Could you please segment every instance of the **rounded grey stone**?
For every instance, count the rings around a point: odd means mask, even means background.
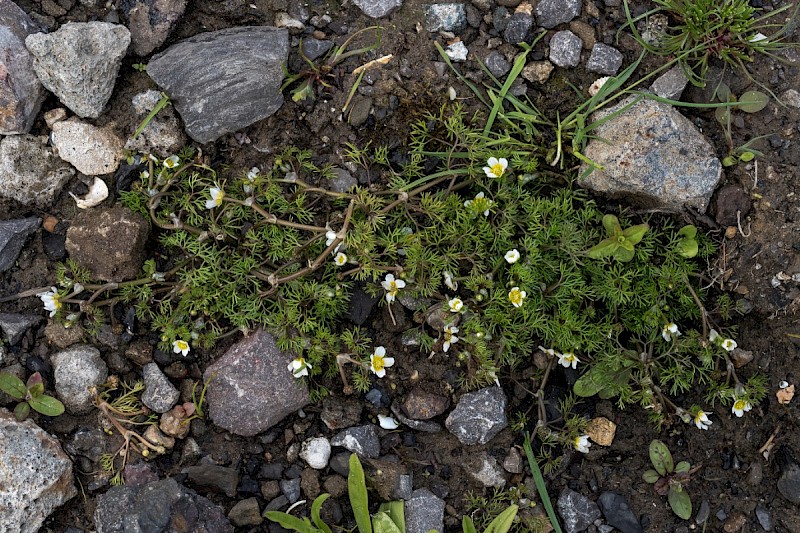
[[[560,67],[574,67],[578,65],[580,61],[580,55],[582,48],[582,42],[578,36],[568,30],[564,30],[555,33],[551,39],[549,58],[552,63]]]
[[[596,43],[593,47],[588,61],[586,67],[589,72],[595,72],[603,75],[610,76],[614,76],[622,65],[623,60],[623,56],[619,51],[612,47],[601,43]]]
[[[57,353],[50,358],[54,369],[55,387],[58,397],[64,404],[69,413],[77,415],[86,414],[92,410],[92,397],[89,389],[93,386],[97,386],[105,382],[108,376],[108,370],[105,362],[101,359],[99,350],[91,346],[79,343]]]
[[[458,438],[461,443],[466,445],[485,444],[507,426],[506,410],[507,398],[500,387],[494,386],[463,395],[454,409],[446,419],[445,424],[448,430]]]
[[[179,390],[175,388],[166,376],[165,376],[156,363],[148,363],[143,368],[143,377],[145,388],[142,398],[142,402],[150,409],[158,413],[164,413],[170,410],[177,402],[180,396]]]

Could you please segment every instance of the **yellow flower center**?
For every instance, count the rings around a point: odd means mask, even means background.
[[[384,358],[380,356],[374,356],[373,358],[372,365],[375,371],[378,372],[384,369]]]
[[[523,298],[521,291],[517,290],[512,290],[509,294],[509,298],[511,302],[515,305],[521,305]]]
[[[744,410],[746,406],[746,402],[743,400],[736,400],[733,407],[736,410]]]
[[[504,170],[502,164],[498,162],[498,163],[490,167],[491,172],[496,176],[499,177],[503,174]]]
[[[176,342],[176,347],[180,350],[182,351],[187,349],[189,347],[187,342],[185,341],[179,340],[177,341]]]

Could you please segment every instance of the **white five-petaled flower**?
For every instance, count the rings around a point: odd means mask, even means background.
[[[61,308],[63,304],[62,304],[60,295],[59,295],[56,287],[51,287],[50,291],[36,295],[43,301],[45,310],[50,312],[50,317],[54,317]]]
[[[450,311],[454,313],[459,313],[463,309],[464,305],[463,301],[458,297],[454,297],[448,301],[448,306]]]
[[[179,339],[172,343],[174,353],[179,353],[186,358],[190,350],[189,342]]]
[[[206,209],[212,209],[221,205],[225,194],[223,190],[220,187],[216,186],[215,187],[211,187],[209,192],[212,199],[206,200],[205,205]]]
[[[309,375],[308,370],[312,368],[312,365],[307,362],[303,357],[298,357],[291,361],[287,368],[293,375],[293,377],[298,378]]]
[[[721,343],[722,348],[729,352],[734,350],[737,346],[737,342],[733,340],[734,339],[726,338]]]
[[[454,334],[459,332],[459,328],[452,326],[447,325],[443,330],[444,336],[443,351],[447,352],[453,343],[454,344],[460,339]]]
[[[482,167],[487,177],[492,178],[500,178],[508,167],[508,163],[507,159],[503,158],[490,157],[487,161],[487,167]]]
[[[752,405],[747,401],[738,397],[734,402],[732,408],[732,413],[739,417],[743,417],[744,413],[752,409]]]
[[[665,325],[662,329],[662,336],[666,342],[670,342],[673,336],[677,337],[681,335],[677,325],[671,322]]]
[[[520,252],[516,249],[512,249],[506,253],[504,257],[506,261],[510,264],[516,263],[520,258],[521,257]]]
[[[380,378],[384,377],[386,373],[386,368],[393,366],[395,361],[394,358],[386,357],[386,349],[382,346],[378,346],[370,357],[370,370]]]
[[[510,291],[508,294],[509,301],[511,302],[513,306],[518,308],[521,307],[527,295],[526,291],[521,290],[515,286]]]
[[[378,418],[380,427],[387,430],[393,430],[398,428],[400,424],[397,420],[390,416],[379,415],[376,417]]]
[[[406,285],[405,281],[401,279],[395,279],[394,274],[387,274],[384,281],[380,282],[382,286],[386,292],[385,297],[387,302],[392,303],[400,289],[404,288]]]
[[[694,416],[693,421],[697,428],[703,430],[707,430],[713,422],[708,418],[707,413],[699,409]]]
[[[591,447],[591,443],[589,441],[589,437],[586,435],[582,435],[575,438],[573,442],[574,449],[578,451],[585,454],[589,452],[589,448]]]
[[[489,216],[491,206],[493,205],[493,201],[485,197],[485,192],[479,192],[474,199],[465,201],[464,204],[465,207],[474,209],[478,212],[483,212],[483,215],[487,217]]]
[[[558,361],[563,367],[567,368],[571,366],[574,369],[576,369],[578,364],[580,361],[574,353],[570,352],[566,352],[562,353],[557,353]]]
[[[252,167],[249,171],[247,175],[248,181],[249,179],[252,183],[260,173],[260,169],[257,167]]]
[[[173,155],[163,160],[163,165],[164,167],[169,169],[176,168],[180,163],[180,159],[177,155]]]
[[[339,267],[343,266],[347,263],[348,259],[346,255],[346,254],[339,252],[335,255],[334,259],[334,263]]]
[[[443,272],[444,281],[445,285],[449,288],[454,291],[458,289],[458,283],[453,279],[452,275],[448,270]]]
[[[739,345],[733,339],[727,338],[723,339],[719,333],[715,329],[711,329],[709,333],[709,341],[713,343],[717,344],[727,351],[732,351]]]

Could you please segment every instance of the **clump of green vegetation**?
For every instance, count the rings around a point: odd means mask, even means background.
[[[529,511],[536,506],[529,498],[528,490],[525,484],[504,489],[494,489],[490,496],[467,493],[466,498],[462,526],[463,533],[475,533],[479,532],[492,533],[534,533],[550,531],[550,522],[546,517],[538,516]]]
[[[631,16],[629,2],[625,0],[624,5],[629,27],[637,41],[649,52],[657,55],[675,57],[689,81],[695,86],[705,86],[708,70],[712,59],[717,59],[749,76],[746,66],[759,54],[781,61],[785,61],[777,53],[797,45],[787,40],[797,24],[798,6],[789,3],[771,11],[760,13],[746,0],[653,0],[656,7],[635,18]],[[660,12],[670,18],[670,25],[663,36],[655,42],[646,42],[636,28],[635,23]],[[786,14],[790,11],[783,22],[779,17]]]
[[[715,117],[722,127],[728,148],[728,155],[722,159],[723,166],[732,166],[740,162],[751,162],[756,156],[760,157],[764,154],[752,147],[753,144],[768,135],[755,137],[740,146],[734,147],[732,131],[732,121],[733,111],[737,110],[747,113],[756,113],[764,109],[769,102],[769,98],[765,93],[758,91],[747,91],[738,98],[731,91],[727,84],[721,81],[716,88],[715,95],[720,102],[731,103],[729,106],[715,108]]]
[[[658,440],[653,440],[649,447],[649,457],[654,468],[643,472],[643,478],[647,483],[654,484],[654,489],[659,495],[668,497],[669,504],[674,513],[682,519],[687,520],[691,517],[692,505],[690,497],[684,486],[690,481],[691,475],[697,468],[691,470],[691,465],[684,460],[675,465],[668,447],[664,443]]]
[[[31,409],[47,416],[55,417],[61,415],[65,409],[64,405],[59,400],[44,393],[44,385],[42,376],[39,372],[35,372],[24,382],[12,374],[0,373],[0,391],[4,392],[19,402],[13,410],[15,418],[19,421],[25,420],[29,415]]]

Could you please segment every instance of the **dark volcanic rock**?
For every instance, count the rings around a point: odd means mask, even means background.
[[[31,218],[4,221],[0,221],[0,272],[4,272],[13,266],[27,239],[30,235],[38,229],[41,221],[38,217],[29,217]]]
[[[601,494],[597,502],[607,522],[618,529],[623,533],[642,533],[643,529],[638,519],[631,509],[626,499],[618,494],[608,491]]]
[[[445,424],[448,430],[457,437],[462,444],[470,445],[487,443],[503,429],[508,425],[505,411],[507,402],[505,394],[500,387],[494,386],[470,393],[464,394],[446,420]]]
[[[234,132],[272,115],[283,104],[283,97],[279,90],[284,76],[283,67],[288,55],[288,34],[286,30],[268,27],[239,27],[195,35],[170,47],[150,60],[146,70],[156,83],[164,88],[184,122],[187,133],[199,143],[209,143],[228,133]]]
[[[18,343],[28,329],[40,321],[41,317],[38,315],[0,313],[0,329],[9,345],[13,346]]]
[[[565,529],[567,533],[573,533],[584,530],[591,524],[601,516],[600,510],[594,502],[579,493],[569,489],[565,489],[560,495],[556,505],[558,512],[562,519]]]

